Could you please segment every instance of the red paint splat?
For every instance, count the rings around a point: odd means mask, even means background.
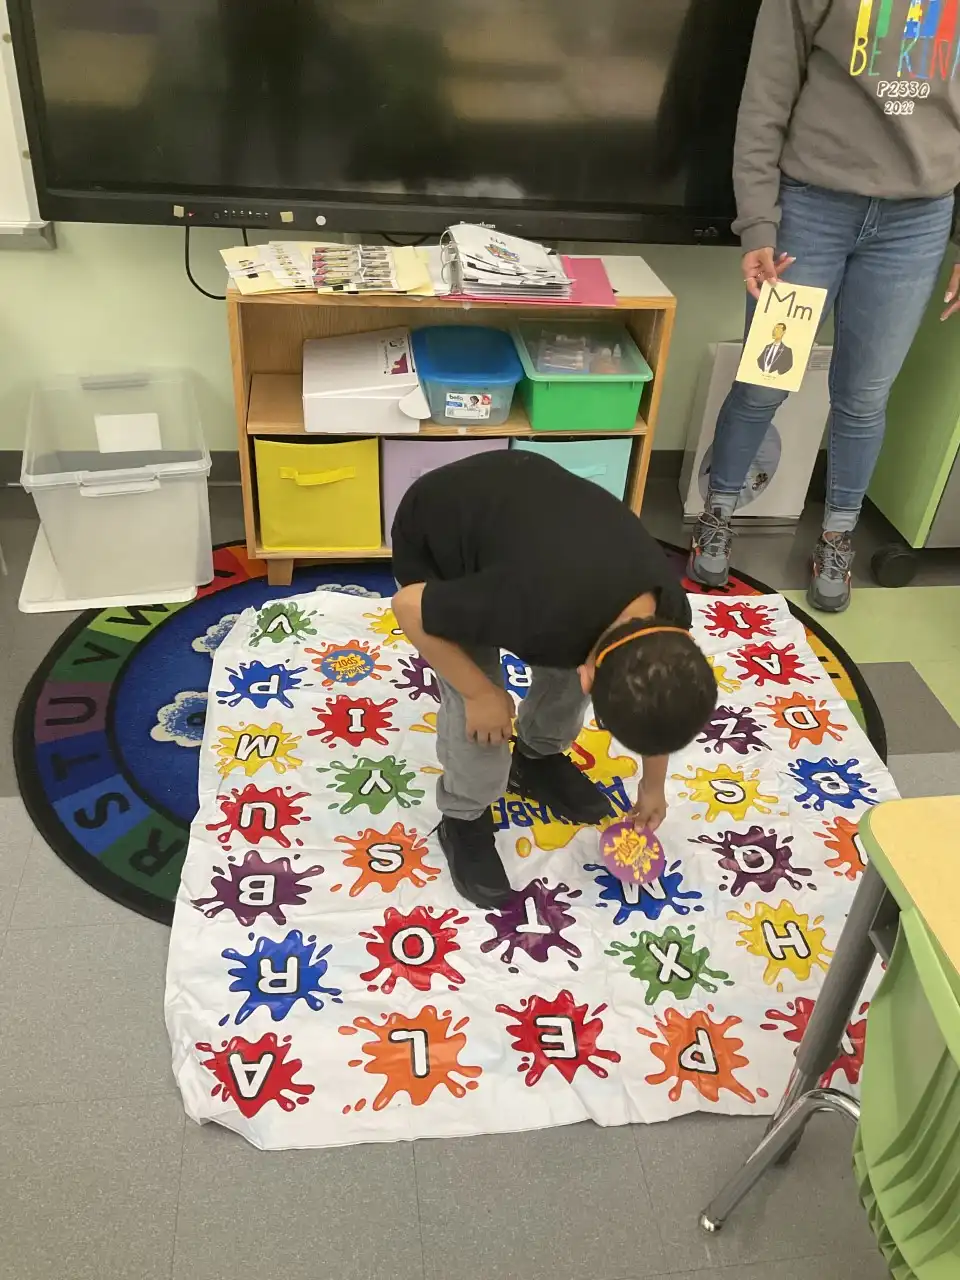
[[[372,741],[382,746],[389,746],[389,740],[383,733],[399,731],[393,723],[389,708],[398,704],[394,697],[378,703],[369,697],[356,697],[340,696],[328,699],[325,708],[313,707],[322,727],[306,731],[309,736],[320,736],[325,745],[332,745],[339,740],[357,748],[365,741]]]
[[[768,641],[763,644],[749,644],[744,646],[733,655],[741,667],[740,678],[750,680],[762,688],[768,683],[784,686],[796,681],[813,684],[812,678],[804,673],[802,662],[792,642],[779,648]]]
[[[405,915],[392,906],[386,909],[383,925],[374,925],[372,932],[363,932],[360,936],[369,939],[365,948],[376,962],[375,967],[359,975],[362,981],[375,984],[385,971],[386,976],[379,989],[389,996],[401,978],[418,991],[428,991],[435,977],[454,986],[462,984],[465,979],[448,961],[448,957],[461,948],[456,941],[457,931],[447,923],[464,924],[469,920],[455,908],[448,909],[439,916],[435,916],[431,907],[418,906]]]
[[[241,789],[234,788],[229,796],[221,796],[217,799],[224,817],[222,822],[207,825],[206,830],[221,832],[216,838],[226,849],[230,849],[233,837],[237,836],[244,842],[256,844],[268,838],[284,848],[291,848],[291,840],[286,836],[284,828],[311,821],[297,801],[307,797],[307,792],[285,795],[285,789],[279,786],[262,791],[251,783]]]
[[[196,1043],[196,1050],[213,1055],[201,1064],[213,1073],[217,1081],[210,1094],[233,1103],[244,1117],[252,1118],[268,1103],[273,1101],[286,1111],[293,1111],[298,1104],[305,1104],[314,1090],[314,1085],[295,1082],[294,1077],[302,1067],[302,1062],[296,1058],[286,1059],[291,1047],[289,1035],[280,1042],[275,1034],[267,1033],[253,1043],[239,1036],[223,1042],[219,1051],[206,1042]]]
[[[732,601],[714,601],[704,613],[704,625],[710,633],[721,638],[736,636],[747,638],[762,636],[770,637],[775,635],[769,610],[763,606],[754,606]]]
[[[517,1069],[525,1074],[525,1084],[532,1087],[539,1081],[549,1066],[554,1066],[569,1084],[577,1071],[584,1066],[599,1078],[607,1078],[608,1072],[596,1058],[619,1063],[621,1055],[615,1051],[598,1048],[597,1041],[603,1030],[603,1023],[597,1015],[607,1007],[603,1004],[587,1015],[588,1004],[577,1005],[570,990],[563,990],[553,1001],[537,995],[521,1002],[520,1011],[503,1004],[496,1006],[496,1011],[518,1020],[506,1028],[513,1040],[513,1047],[524,1055]]]
[[[859,1008],[858,1017],[849,1024],[841,1041],[841,1053],[820,1080],[821,1087],[830,1087],[835,1076],[841,1071],[850,1085],[858,1084],[864,1061],[867,1021],[865,1015],[869,1007],[869,1003],[863,1003]],[[786,1010],[768,1009],[765,1016],[774,1022],[760,1024],[763,1030],[776,1032],[781,1030],[785,1039],[791,1043],[800,1044],[811,1019],[815,1002],[807,997],[799,997],[794,1001],[787,1002]]]

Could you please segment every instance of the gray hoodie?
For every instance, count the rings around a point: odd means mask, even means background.
[[[780,216],[778,194],[781,171],[797,181],[864,196],[894,198],[942,197],[960,185],[960,3],[956,0],[762,0],[738,120],[734,165],[734,182],[738,212],[734,226],[745,251],[775,246]]]

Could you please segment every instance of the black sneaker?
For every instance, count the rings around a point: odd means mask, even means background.
[[[614,814],[609,802],[593,781],[580,771],[569,757],[561,753],[538,757],[525,756],[517,747],[513,753],[508,788],[520,796],[543,803],[558,816],[579,824],[595,825]]]
[[[464,820],[444,815],[437,831],[439,841],[446,857],[455,887],[464,898],[478,907],[499,907],[513,895],[513,891],[496,848],[492,814],[489,809],[476,820]]]

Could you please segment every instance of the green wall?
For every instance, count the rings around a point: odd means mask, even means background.
[[[100,373],[129,371],[150,366],[179,366],[195,371],[207,439],[211,449],[231,449],[235,440],[224,307],[195,293],[183,273],[183,232],[175,228],[58,224],[56,251],[0,251],[0,450],[17,450],[22,446],[30,387],[36,380],[66,372]],[[742,288],[737,249],[648,246],[639,251],[678,297],[679,308],[657,439],[659,448],[682,448],[688,411],[706,343],[738,336],[742,325]],[[221,291],[226,279],[217,249],[238,241],[235,232],[200,230],[193,235],[194,276],[211,292]]]

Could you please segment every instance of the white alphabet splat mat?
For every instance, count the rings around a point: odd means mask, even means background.
[[[494,806],[499,845],[517,896],[499,912],[469,908],[455,892],[434,834],[438,690],[432,672],[399,633],[387,602],[319,591],[245,611],[216,653],[200,762],[200,799],[175,911],[165,996],[174,1068],[190,1116],[227,1125],[263,1148],[305,1147],[528,1129],[591,1119],[602,1125],[661,1120],[696,1109],[727,1113],[769,1112],[781,1092],[863,866],[855,824],[867,806],[895,794],[891,779],[779,596],[692,597],[696,634],[715,666],[721,705],[696,743],[671,760],[665,872],[648,888],[626,887],[598,864],[598,832],[555,820],[541,807],[507,795]],[[587,718],[573,757],[623,812],[634,798],[640,763]],[[860,1011],[831,1077],[857,1081],[866,1026]],[[524,664],[506,655],[504,675],[518,698],[530,682]]]

